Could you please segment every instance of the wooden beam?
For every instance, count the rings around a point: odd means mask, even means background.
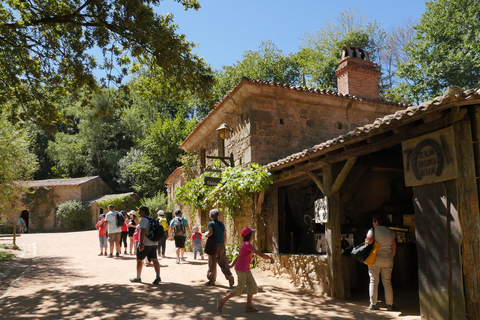
[[[315,174],[312,172],[306,172],[307,175],[315,182],[317,186],[320,190],[323,194],[324,192],[324,188],[322,180]]]
[[[323,167],[324,163],[325,162],[320,161],[316,160],[318,161],[313,161],[299,167],[295,167],[289,170],[284,171],[279,173],[273,170],[274,179],[274,183],[279,183],[288,180],[296,178],[302,175],[305,175],[305,172],[309,172],[321,169]]]
[[[327,248],[328,274],[330,282],[330,297],[344,299],[350,296],[350,291],[345,286],[343,275],[342,248],[341,247],[341,227],[340,223],[342,214],[341,214],[339,194],[332,192],[333,181],[337,175],[338,170],[338,166],[334,164],[327,164],[324,169],[324,182],[325,194],[328,198],[329,221],[325,226],[325,232]]]
[[[335,194],[339,191],[342,185],[349,173],[353,167],[354,164],[357,159],[357,157],[351,157],[353,158],[349,158],[339,174],[336,178],[334,183],[332,187],[332,193]]]
[[[458,212],[462,233],[462,263],[465,289],[465,298],[468,316],[469,319],[480,319],[480,272],[480,251],[478,248],[478,239],[480,239],[480,217],[478,197],[477,184],[475,177],[475,162],[480,160],[474,158],[472,135],[469,121],[463,121],[454,124],[455,141],[458,169],[457,187],[458,193]]]

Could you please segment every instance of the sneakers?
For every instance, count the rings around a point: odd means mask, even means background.
[[[116,254],[116,257],[120,257],[120,253],[118,251]]]
[[[105,252],[104,255],[107,256],[107,252]]]
[[[234,285],[234,279],[233,275],[231,276],[230,277],[228,281],[229,281],[229,285],[231,289]]]
[[[180,259],[178,257],[176,260],[176,264],[179,264],[180,263]]]
[[[110,254],[106,257],[109,258],[113,258],[113,254]]]
[[[368,309],[373,310],[380,310],[379,306],[377,305],[379,304],[370,304],[370,308]]]
[[[182,261],[186,261],[186,257],[182,257],[181,260]]]
[[[129,278],[130,282],[136,283],[140,283],[141,282],[141,278],[131,278],[130,280]]]
[[[394,304],[390,305],[387,305],[387,311],[395,311],[396,309]]]
[[[125,249],[124,254],[127,255],[127,251]]]
[[[103,253],[101,253],[97,256],[103,256]]]
[[[155,279],[152,283],[153,284],[159,284],[161,282],[161,278],[159,277]]]

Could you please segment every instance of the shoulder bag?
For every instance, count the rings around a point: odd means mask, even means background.
[[[380,246],[380,244],[376,241],[375,240],[373,244],[363,243],[353,248],[351,255],[358,261],[367,265],[373,265],[375,262],[376,255]],[[373,227],[373,233],[375,237],[375,230]]]
[[[217,251],[217,247],[215,239],[214,233],[208,237],[207,238],[205,245],[205,249],[204,250],[206,254],[211,255],[216,255]],[[213,228],[212,226],[212,230],[213,232]]]

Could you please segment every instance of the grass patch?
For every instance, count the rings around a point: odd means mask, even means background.
[[[19,250],[20,248],[16,245],[10,244],[12,245],[6,244],[0,244],[0,248],[7,249]]]
[[[0,251],[0,264],[1,262],[5,262],[11,260],[14,256],[14,254],[10,252],[6,251],[2,251],[4,250]]]

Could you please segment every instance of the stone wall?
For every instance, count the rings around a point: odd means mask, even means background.
[[[266,260],[259,258],[257,266],[265,270],[271,271],[274,275],[291,280],[294,285],[302,288],[314,290],[321,293],[330,293],[330,285],[328,279],[328,273],[327,256],[323,255],[299,255],[277,254],[268,254],[275,258],[275,263],[271,264]]]

